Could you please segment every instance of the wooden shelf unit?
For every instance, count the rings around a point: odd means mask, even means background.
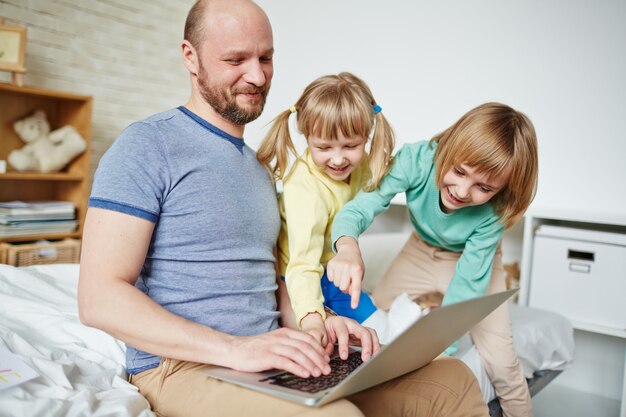
[[[54,240],[69,237],[80,238],[87,206],[87,202],[90,189],[90,157],[92,145],[92,97],[39,88],[0,83],[0,160],[6,160],[12,150],[22,148],[24,143],[13,130],[14,122],[32,114],[36,110],[40,109],[45,112],[52,130],[71,124],[87,142],[87,150],[70,162],[62,171],[55,173],[17,172],[7,162],[7,172],[0,175],[0,201],[58,200],[74,202],[77,210],[78,229],[74,232],[61,234],[57,233],[4,238],[0,237],[0,242],[22,242],[43,239]]]

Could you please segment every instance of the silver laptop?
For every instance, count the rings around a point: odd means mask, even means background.
[[[309,406],[319,406],[363,390],[417,369],[427,364],[439,355],[451,344],[462,336],[471,328],[518,291],[514,289],[431,310],[412,325],[388,345],[381,347],[380,351],[365,363],[361,363],[360,352],[354,350],[345,362],[337,356],[331,359],[331,375],[314,378],[301,378],[283,371],[273,371],[258,373],[247,373],[220,367],[213,368],[206,372],[209,376],[278,397]]]

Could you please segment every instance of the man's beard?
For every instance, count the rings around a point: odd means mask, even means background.
[[[201,62],[199,64],[199,72],[197,78],[200,93],[204,99],[220,116],[236,125],[244,125],[258,118],[261,114],[263,110],[268,92],[268,85],[261,87],[249,87],[245,89],[232,91],[230,95],[228,89],[224,88],[209,86],[207,82],[207,73]],[[260,101],[257,105],[250,109],[243,108],[237,105],[235,98],[237,93],[260,93]]]

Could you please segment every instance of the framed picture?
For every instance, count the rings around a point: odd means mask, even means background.
[[[21,26],[0,23],[0,70],[3,70],[17,72],[25,72],[25,57],[26,35],[26,28]]]

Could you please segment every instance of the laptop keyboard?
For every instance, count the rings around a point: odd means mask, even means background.
[[[309,393],[315,393],[337,385],[362,363],[361,352],[355,351],[350,353],[348,358],[344,361],[339,356],[330,359],[331,373],[327,375],[322,375],[318,377],[302,378],[287,372],[282,373],[266,378],[260,380],[260,382],[268,382],[271,384]]]

